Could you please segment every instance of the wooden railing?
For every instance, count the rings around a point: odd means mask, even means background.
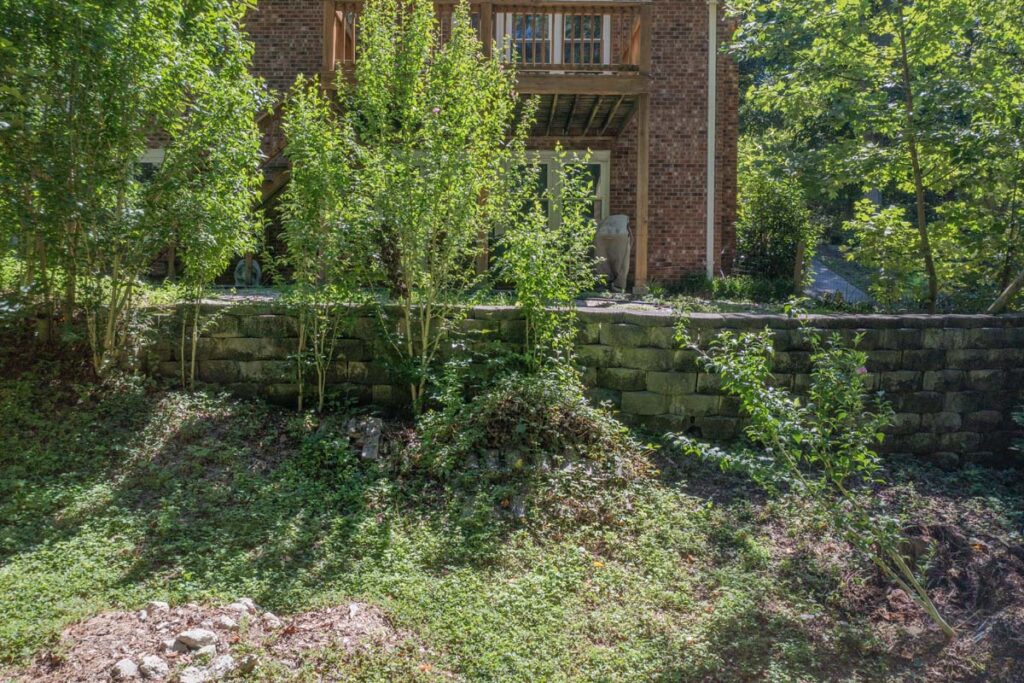
[[[650,42],[650,0],[599,0],[568,2],[553,0],[519,0],[513,3],[471,3],[472,22],[479,32],[484,52],[498,51],[503,59],[517,64],[520,72],[563,73],[598,73],[647,72],[649,68]],[[324,0],[324,72],[329,75],[338,70],[351,73],[358,58],[361,2],[348,0]],[[435,0],[440,40],[447,40],[450,32],[455,0]]]

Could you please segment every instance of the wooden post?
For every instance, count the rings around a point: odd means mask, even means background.
[[[493,7],[491,3],[482,3],[479,5],[480,19],[479,29],[480,31],[480,38],[483,48],[483,53],[485,57],[491,58],[494,39],[493,22]]]
[[[322,87],[326,88],[331,86],[330,79],[335,69],[337,60],[336,51],[337,38],[335,34],[336,28],[336,13],[335,0],[323,0],[323,44]]]
[[[650,137],[650,95],[646,91],[638,96],[637,113],[637,170],[636,193],[636,235],[634,293],[639,295],[646,294],[648,282],[648,232],[649,210],[649,159]],[[652,10],[651,5],[643,5],[640,10],[640,40],[638,60],[639,73],[645,77],[649,76],[651,68],[651,44]]]
[[[634,288],[634,294],[646,294],[648,282],[648,224],[649,164],[650,112],[648,93],[638,95],[637,119],[638,123],[637,142],[636,216],[636,236]]]

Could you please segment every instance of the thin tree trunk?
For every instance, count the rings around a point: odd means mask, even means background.
[[[900,42],[902,75],[904,89],[906,121],[905,129],[912,166],[916,206],[916,221],[919,234],[921,252],[923,257],[928,278],[929,296],[929,312],[933,314],[936,310],[938,293],[938,280],[928,232],[926,202],[924,180],[920,162],[919,144],[917,137],[913,84],[910,69],[905,28],[902,7],[898,11],[898,34]]]
[[[991,305],[986,312],[993,315],[1002,313],[1013,299],[1024,287],[1024,269],[1017,276]]]

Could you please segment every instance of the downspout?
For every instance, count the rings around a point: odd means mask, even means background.
[[[708,102],[707,111],[708,115],[707,126],[707,195],[706,254],[706,276],[710,281],[715,275],[716,185],[716,144],[717,110],[717,63],[718,41],[717,34],[718,12],[718,0],[708,0],[708,19],[709,23],[708,44]]]

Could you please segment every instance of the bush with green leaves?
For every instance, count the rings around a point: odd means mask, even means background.
[[[503,507],[511,507],[518,516],[529,505],[543,506],[555,516],[599,521],[617,513],[608,507],[616,490],[650,471],[645,449],[606,409],[591,405],[578,375],[571,367],[552,365],[533,373],[510,372],[472,396],[466,398],[460,374],[450,375],[440,397],[441,408],[424,413],[418,423],[418,463],[427,473],[453,487],[458,492],[482,493]]]
[[[803,263],[810,263],[819,233],[811,218],[801,186],[795,179],[786,177],[777,178],[760,169],[746,169],[741,178],[736,233],[739,266],[750,275],[767,280],[789,280],[790,290],[803,284],[793,282],[797,260],[802,252]],[[810,270],[804,267],[804,276]]]
[[[534,174],[538,171],[535,164],[528,166],[525,174],[508,174],[515,185],[509,193],[508,224],[498,246],[497,275],[514,286],[517,306],[523,311],[526,323],[524,340],[526,367],[535,372],[548,360],[571,361],[576,330],[574,300],[595,282],[595,261],[591,254],[597,224],[590,216],[592,182],[586,166],[589,156],[571,159],[560,147],[555,154],[556,187],[537,195]],[[549,220],[548,206],[557,218],[552,226]]]
[[[128,336],[126,324],[151,261],[169,243],[173,226],[190,227],[195,216],[216,217],[192,243],[205,254],[210,253],[207,237],[226,245],[247,232],[252,220],[238,207],[251,199],[253,168],[258,159],[254,117],[261,98],[259,82],[247,75],[252,49],[239,24],[254,4],[251,0],[171,0],[139,3],[133,0],[75,3],[58,0],[0,0],[0,40],[8,49],[0,50],[0,71],[10,76],[3,89],[19,96],[3,98],[4,119],[11,123],[0,145],[0,242],[16,241],[42,337],[52,337],[49,322],[61,318],[67,323],[84,321],[95,372],[102,374],[122,360]],[[138,165],[150,139],[169,132],[170,190],[165,183],[145,184]],[[207,270],[194,259],[194,273]],[[228,235],[212,234],[227,225]]]
[[[360,50],[355,85],[350,88],[339,82],[342,106],[351,125],[356,157],[352,200],[365,206],[359,221],[369,247],[363,260],[366,284],[383,288],[387,296],[377,298],[383,333],[409,385],[414,410],[422,410],[432,371],[451,335],[455,332],[481,276],[475,265],[483,247],[481,236],[487,234],[504,205],[503,175],[520,166],[523,129],[515,130],[515,73],[496,55],[485,58],[465,2],[455,6],[449,39],[443,42],[433,3],[426,0],[371,0],[364,5],[360,21]]]
[[[286,289],[286,299],[299,313],[299,336],[297,354],[298,408],[302,411],[307,374],[313,370],[318,411],[323,411],[328,376],[335,357],[339,333],[354,320],[354,306],[362,300],[360,289],[367,252],[366,235],[358,231],[364,224],[358,220],[358,200],[352,200],[353,173],[351,168],[353,137],[347,122],[336,115],[332,102],[325,96],[317,78],[306,79],[300,76],[289,93],[284,112],[284,132],[288,142],[286,153],[292,163],[291,175],[281,203],[282,230],[280,236],[287,249],[275,265],[291,269],[293,284]]]
[[[901,551],[903,532],[898,521],[875,510],[871,486],[881,481],[881,462],[873,445],[882,442],[884,429],[892,422],[892,408],[879,397],[869,403],[865,398],[866,353],[843,345],[838,335],[824,341],[814,333],[808,333],[813,348],[811,382],[806,400],[792,395],[788,390],[773,385],[772,372],[773,345],[771,332],[741,333],[724,332],[711,340],[706,351],[688,335],[685,318],[678,326],[680,343],[697,352],[704,369],[721,377],[723,391],[738,398],[745,418],[746,443],[727,449],[712,447],[681,435],[672,439],[689,454],[718,462],[723,469],[740,470],[772,494],[785,489],[808,501],[813,501],[840,534],[912,598],[950,638],[955,635],[953,628],[944,620]]]

